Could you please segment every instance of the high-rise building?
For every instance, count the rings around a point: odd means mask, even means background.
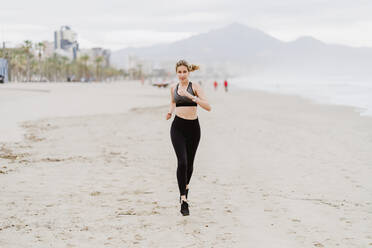
[[[55,31],[54,36],[54,49],[57,51],[61,50],[64,52],[70,53],[71,54],[73,59],[75,60],[77,56],[77,53],[79,49],[79,45],[77,41],[77,33],[72,30],[69,26],[62,26],[59,31]]]

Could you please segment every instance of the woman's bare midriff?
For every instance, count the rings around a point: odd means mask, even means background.
[[[180,106],[175,108],[175,114],[180,117],[184,119],[192,120],[197,118],[197,106]]]

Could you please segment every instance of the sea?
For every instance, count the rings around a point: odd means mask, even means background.
[[[245,76],[232,78],[228,81],[231,87],[239,89],[252,89],[265,91],[275,93],[291,95],[297,95],[319,103],[341,105],[354,106],[361,116],[372,116],[372,79],[367,80],[337,77],[331,78],[284,78],[275,77],[275,78],[256,76]]]

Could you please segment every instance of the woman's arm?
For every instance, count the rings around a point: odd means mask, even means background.
[[[170,91],[171,100],[170,104],[169,111],[168,111],[166,116],[166,120],[170,119],[174,110],[176,106],[173,95],[173,87],[171,84]]]
[[[203,88],[197,83],[193,83],[193,84],[197,97],[195,102],[201,106],[204,109],[208,111],[211,111],[211,107],[205,95]],[[192,97],[191,93],[190,96]]]

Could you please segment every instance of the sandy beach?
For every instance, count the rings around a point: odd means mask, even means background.
[[[317,104],[303,98],[249,90],[223,92],[221,88],[215,93],[209,86],[205,90],[212,107],[211,113],[199,108],[198,113],[201,129],[201,138],[195,161],[189,192],[190,216],[184,217],[179,212],[178,191],[176,175],[176,158],[170,139],[169,129],[173,119],[165,121],[169,103],[169,89],[160,89],[134,81],[102,84],[12,84],[0,86],[0,97],[11,99],[0,106],[1,121],[0,130],[5,135],[0,145],[0,247],[8,248],[71,247],[239,247],[272,248],[338,247],[355,248],[372,247],[372,117],[362,116],[352,107]]]

